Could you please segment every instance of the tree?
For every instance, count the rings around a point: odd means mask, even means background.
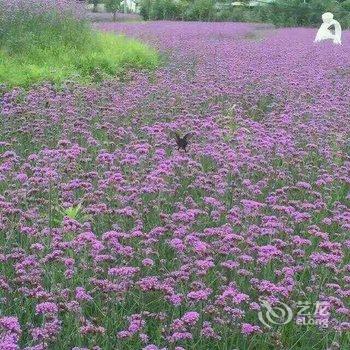
[[[113,14],[113,21],[116,21],[116,14],[119,10],[120,8],[121,0],[105,0],[105,7],[107,11],[108,12]]]
[[[190,5],[188,9],[187,10],[187,18],[191,20],[201,20],[199,21],[208,20],[213,20],[215,11],[214,0],[194,0]]]
[[[98,6],[97,8],[98,4],[102,1],[98,0],[89,0],[88,2],[92,4],[93,4],[93,12],[97,12],[98,8]]]

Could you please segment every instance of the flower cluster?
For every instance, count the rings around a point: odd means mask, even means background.
[[[290,348],[295,345],[311,349],[316,341],[323,348],[330,347],[333,339],[348,348],[350,288],[349,232],[350,228],[349,192],[350,176],[349,140],[350,130],[350,35],[345,31],[343,47],[331,43],[311,44],[315,31],[307,29],[283,29],[264,31],[247,24],[150,22],[127,24],[98,23],[100,29],[121,32],[142,39],[168,55],[164,66],[151,76],[144,72],[132,72],[122,80],[104,82],[97,86],[80,86],[70,81],[58,89],[46,84],[27,91],[14,89],[1,95],[0,162],[0,244],[2,313],[0,321],[0,342],[13,350],[23,346],[28,349],[207,349],[242,348],[253,338],[250,348]],[[293,323],[276,331],[269,329],[259,322],[260,297],[273,303],[283,302],[292,308],[300,301],[320,300],[328,305],[329,337],[316,326],[306,331]],[[174,133],[194,132],[186,151],[177,150]]]

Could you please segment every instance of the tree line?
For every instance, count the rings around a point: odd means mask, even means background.
[[[277,0],[270,3],[266,0],[261,0],[259,6],[249,6],[250,1],[246,0],[240,1],[244,6],[232,6],[234,0],[228,1],[202,0],[140,0],[139,5],[140,13],[145,20],[168,20],[211,21],[229,21],[252,22],[267,22],[272,23],[277,26],[317,26],[320,24],[322,12],[332,12],[343,27],[350,27],[350,0]]]
[[[258,0],[259,6],[250,6],[251,1],[247,0],[238,1],[243,5],[235,7],[232,3],[236,0],[136,0],[139,11],[144,20],[175,20],[198,21],[228,21],[251,22],[267,22],[279,26],[319,26],[322,13],[327,12],[332,12],[337,20],[341,23],[342,27],[346,28],[350,28],[350,0],[276,0],[271,2],[271,0]],[[107,11],[113,13],[115,20],[117,12],[127,10],[121,4],[121,0],[87,0],[94,5],[93,9],[96,10],[99,3],[104,3],[105,7]]]

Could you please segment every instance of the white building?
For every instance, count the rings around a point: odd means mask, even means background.
[[[253,7],[260,6],[262,5],[271,3],[275,1],[276,0],[252,0],[248,2],[236,1],[232,2],[231,5],[234,6],[244,6]]]

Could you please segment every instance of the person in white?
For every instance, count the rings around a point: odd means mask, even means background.
[[[332,39],[334,44],[341,44],[341,36],[342,30],[339,22],[335,20],[333,14],[329,12],[327,12],[322,15],[322,18],[323,22],[318,31],[316,37],[314,41],[318,42],[323,40]],[[329,28],[332,26],[334,26],[334,34]]]

